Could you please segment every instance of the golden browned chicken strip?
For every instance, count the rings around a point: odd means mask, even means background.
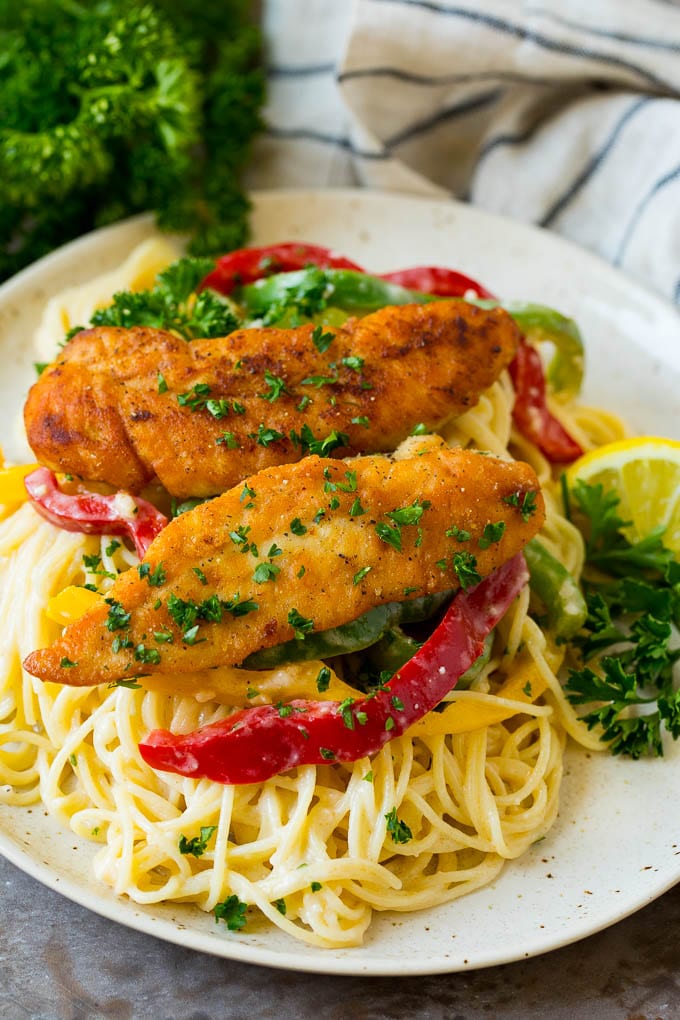
[[[266,469],[243,484],[175,519],[153,542],[141,567],[129,570],[116,581],[106,601],[69,626],[53,647],[33,652],[24,663],[27,671],[43,679],[74,685],[90,685],[148,674],[191,672],[243,662],[250,653],[350,622],[375,606],[473,584],[518,552],[539,529],[544,519],[543,500],[532,467],[413,438],[407,442],[411,452],[394,458],[377,455],[342,461],[309,457],[295,464]]]
[[[275,464],[294,462],[309,453],[326,453],[335,446],[337,455],[392,450],[420,422],[433,429],[477,403],[478,397],[511,361],[519,341],[518,328],[502,309],[485,310],[454,300],[421,305],[388,307],[362,319],[349,320],[341,329],[324,331],[307,326],[286,330],[272,328],[240,330],[224,338],[188,342],[156,329],[101,327],[79,333],[31,389],[24,412],[28,439],[39,461],[52,469],[135,491],[156,477],[176,497],[217,495],[250,474]]]

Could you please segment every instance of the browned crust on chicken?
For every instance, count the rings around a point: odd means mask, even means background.
[[[110,593],[110,604],[97,607],[68,627],[53,647],[33,652],[26,660],[26,670],[42,679],[75,685],[92,685],[146,674],[200,671],[215,666],[241,663],[251,652],[292,639],[296,632],[288,616],[293,611],[312,622],[315,632],[342,625],[375,606],[460,586],[453,556],[462,552],[475,557],[478,573],[485,576],[512,556],[539,530],[545,515],[537,478],[529,465],[446,447],[430,440],[405,459],[373,456],[341,461],[309,457],[296,464],[267,469],[240,486],[176,518],[153,542],[144,561],[164,574],[159,584],[152,585],[133,568],[117,579]],[[169,608],[174,598],[198,605],[216,596],[224,607],[220,623],[198,619],[198,628],[189,637]],[[381,537],[376,525],[395,525],[389,513],[418,503],[424,508],[418,522],[400,527],[401,551]],[[503,537],[484,548],[479,542],[487,523],[505,522]],[[257,602],[257,610],[236,616],[224,605],[246,600]],[[263,564],[271,565],[273,577],[256,579],[254,572]],[[527,513],[524,494],[535,493],[535,511]],[[148,662],[144,648],[158,652],[158,662]],[[131,614],[123,626],[118,626],[121,612]],[[470,532],[461,542],[460,531]]]
[[[246,476],[270,466],[297,461],[310,449],[300,438],[306,425],[316,439],[325,439],[335,430],[348,436],[347,445],[334,455],[393,450],[418,422],[433,430],[471,406],[514,357],[520,332],[503,309],[483,310],[465,302],[450,300],[421,305],[390,307],[343,325],[324,354],[314,345],[312,325],[286,330],[272,328],[239,330],[224,338],[186,342],[167,332],[144,328],[123,329],[108,327],[86,330],[75,336],[30,391],[24,412],[28,439],[39,461],[52,469],[135,491],[156,477],[170,493],[179,497],[214,495],[230,488]],[[265,373],[284,381],[285,387],[274,400]],[[206,399],[229,402],[219,407],[206,406]]]

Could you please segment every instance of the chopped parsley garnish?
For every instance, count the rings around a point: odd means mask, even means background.
[[[419,501],[417,498],[412,505],[400,508],[390,511],[386,514],[395,524],[402,526],[417,525],[420,521],[424,511],[432,505],[429,500]]]
[[[241,902],[236,895],[231,895],[223,901],[216,904],[214,908],[214,913],[217,921],[221,920],[225,922],[230,931],[238,931],[244,928],[247,922],[246,916],[247,904]]]
[[[191,855],[197,858],[202,856],[206,852],[208,843],[212,835],[216,830],[218,826],[213,825],[209,826],[201,826],[199,835],[188,840],[184,835],[180,835],[178,846],[181,854],[186,855]]]
[[[205,407],[211,391],[211,387],[205,383],[198,383],[193,386],[191,390],[178,394],[177,399],[179,405],[188,407],[193,411],[197,411]]]
[[[206,576],[203,570],[199,566],[195,566],[191,569],[196,575],[203,586],[207,585],[208,581]]]
[[[358,356],[346,356],[341,359],[341,364],[356,372],[360,372],[364,364],[364,359]]]
[[[257,445],[267,447],[272,443],[284,438],[284,434],[272,428],[266,427],[264,423],[260,423],[257,433],[248,433],[249,438],[254,439]]]
[[[249,546],[247,535],[251,530],[250,526],[239,525],[236,529],[230,532],[229,536],[233,543],[240,545],[244,545]]]
[[[298,536],[304,535],[308,530],[306,526],[302,523],[300,518],[297,517],[290,521],[290,529],[292,533]]]
[[[204,405],[213,418],[219,420],[230,415],[230,401],[224,398],[208,399]]]
[[[349,435],[333,429],[325,438],[317,438],[308,424],[304,423],[299,434],[295,430],[291,430],[290,437],[294,444],[305,449],[311,454],[315,454],[321,457],[327,457],[335,448],[349,446]]]
[[[162,394],[168,391],[168,387],[167,382],[163,374],[159,371],[157,374],[157,390],[158,394]]]
[[[416,424],[411,431],[411,435],[414,436],[429,434],[430,430],[426,424],[421,422]]]
[[[72,660],[67,657],[63,657],[60,661],[60,668],[72,668],[78,666],[78,662]]]
[[[101,557],[97,554],[91,555],[84,554],[82,558],[83,560],[83,564],[87,572],[105,577],[110,579],[114,579],[118,576],[116,573],[106,570],[102,565]]]
[[[150,563],[144,562],[137,566],[138,573],[141,579],[145,579],[150,587],[158,587],[164,584],[166,580],[166,574],[161,561],[158,563],[152,572]]]
[[[331,672],[329,668],[324,666],[320,670],[316,679],[316,685],[318,693],[322,693],[328,690],[330,684]]]
[[[312,341],[317,350],[321,353],[325,353],[328,349],[335,338],[335,333],[324,332],[323,327],[319,325],[314,328],[311,337]]]
[[[321,890],[322,888],[322,883],[321,883],[317,881],[313,881],[310,886],[311,892],[315,893]]]
[[[114,631],[127,628],[130,624],[131,614],[125,610],[121,603],[115,600],[107,598],[105,601],[110,606],[105,624],[109,631]]]
[[[136,661],[139,661],[146,664],[152,664],[156,665],[160,664],[161,659],[160,652],[154,648],[146,648],[144,644],[140,643],[135,648],[134,656]]]
[[[108,556],[112,556],[115,552],[115,551],[121,547],[121,542],[114,538],[108,544],[105,549],[105,554]]]
[[[469,541],[471,537],[471,533],[468,530],[460,529],[455,525],[445,531],[446,536],[454,538],[459,542],[462,543]]]
[[[284,898],[280,898],[274,901],[274,905],[281,915],[285,916],[287,911],[285,899]]]
[[[355,727],[355,721],[352,712],[352,706],[354,703],[355,699],[349,696],[338,705],[338,713],[342,716],[344,725],[349,729],[353,730]]]
[[[338,490],[349,493],[357,491],[357,475],[355,471],[347,470],[345,472],[346,483],[338,482],[337,485]]]
[[[224,431],[215,441],[217,445],[224,445],[229,449],[238,449],[238,442],[233,432],[229,431]]]
[[[487,523],[484,529],[483,534],[478,543],[480,549],[485,550],[491,545],[500,541],[505,531],[505,522],[499,521],[494,523]]]
[[[325,385],[335,385],[338,381],[338,376],[333,376],[317,375],[304,378],[299,385],[307,385],[315,387],[318,389]]]
[[[382,521],[375,524],[375,530],[379,538],[386,543],[393,546],[397,551],[402,552],[402,547],[401,530],[399,526],[391,526]]]
[[[534,491],[528,491],[523,493],[517,491],[507,496],[501,498],[503,502],[518,509],[524,521],[527,522],[537,509],[536,500],[537,493]]]
[[[362,505],[358,495],[353,502],[349,510],[349,516],[354,517],[364,515],[367,511]]]
[[[269,562],[263,562],[258,564],[253,574],[253,580],[257,583],[264,583],[270,581],[275,581],[277,576],[280,572],[281,568]]]
[[[324,760],[329,761],[335,760],[336,756],[335,752],[327,748],[319,747],[319,752],[321,756]]]
[[[304,640],[307,634],[313,630],[314,622],[312,618],[306,618],[299,613],[297,609],[293,608],[289,611],[287,619],[289,624],[294,628],[295,638],[298,640]]]
[[[452,557],[452,566],[464,591],[480,582],[482,577],[477,570],[477,562],[475,557],[469,552],[455,552]]]
[[[370,428],[370,419],[366,416],[356,416],[351,419],[352,424],[360,425],[366,428]]]
[[[284,379],[271,373],[267,369],[264,374],[268,389],[265,393],[257,394],[262,398],[272,403],[278,399],[282,393],[288,393],[287,387]]]
[[[355,586],[359,584],[367,575],[373,568],[370,566],[363,566],[360,570],[356,572],[353,578],[353,585]]]
[[[384,817],[387,823],[386,830],[392,837],[393,842],[397,844],[404,844],[408,842],[412,839],[412,832],[407,824],[397,817],[397,810],[395,805]]]

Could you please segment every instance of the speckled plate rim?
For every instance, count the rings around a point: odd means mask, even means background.
[[[362,975],[412,975],[465,970],[521,960],[567,944],[597,932],[652,901],[680,879],[680,753],[672,746],[665,761],[633,763],[569,750],[559,818],[550,834],[488,887],[451,904],[413,914],[376,916],[362,947],[319,951],[257,923],[249,933],[229,933],[210,916],[186,905],[137,905],[95,882],[90,868],[95,848],[62,829],[39,808],[3,808],[0,812],[0,853],[35,879],[104,917],[169,941],[219,956],[290,970]],[[451,202],[364,191],[265,191],[253,196],[253,243],[298,239],[331,245],[377,271],[425,262],[450,264],[481,280],[494,291],[512,298],[543,301],[577,317],[585,335],[588,355],[587,398],[626,415],[634,430],[680,437],[677,394],[680,390],[680,320],[674,308],[592,255],[548,233]],[[0,288],[0,346],[6,361],[0,385],[5,416],[0,438],[12,450],[11,427],[33,376],[30,339],[45,299],[56,290],[116,267],[130,248],[154,232],[149,217],[139,217],[80,238],[30,267]]]

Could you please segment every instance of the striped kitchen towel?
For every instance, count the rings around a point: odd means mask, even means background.
[[[680,303],[680,5],[673,0],[332,0],[264,0],[263,11],[269,62],[268,128],[257,145],[248,183],[253,187],[329,187],[355,185],[458,199],[505,215],[548,227],[590,249]]]

